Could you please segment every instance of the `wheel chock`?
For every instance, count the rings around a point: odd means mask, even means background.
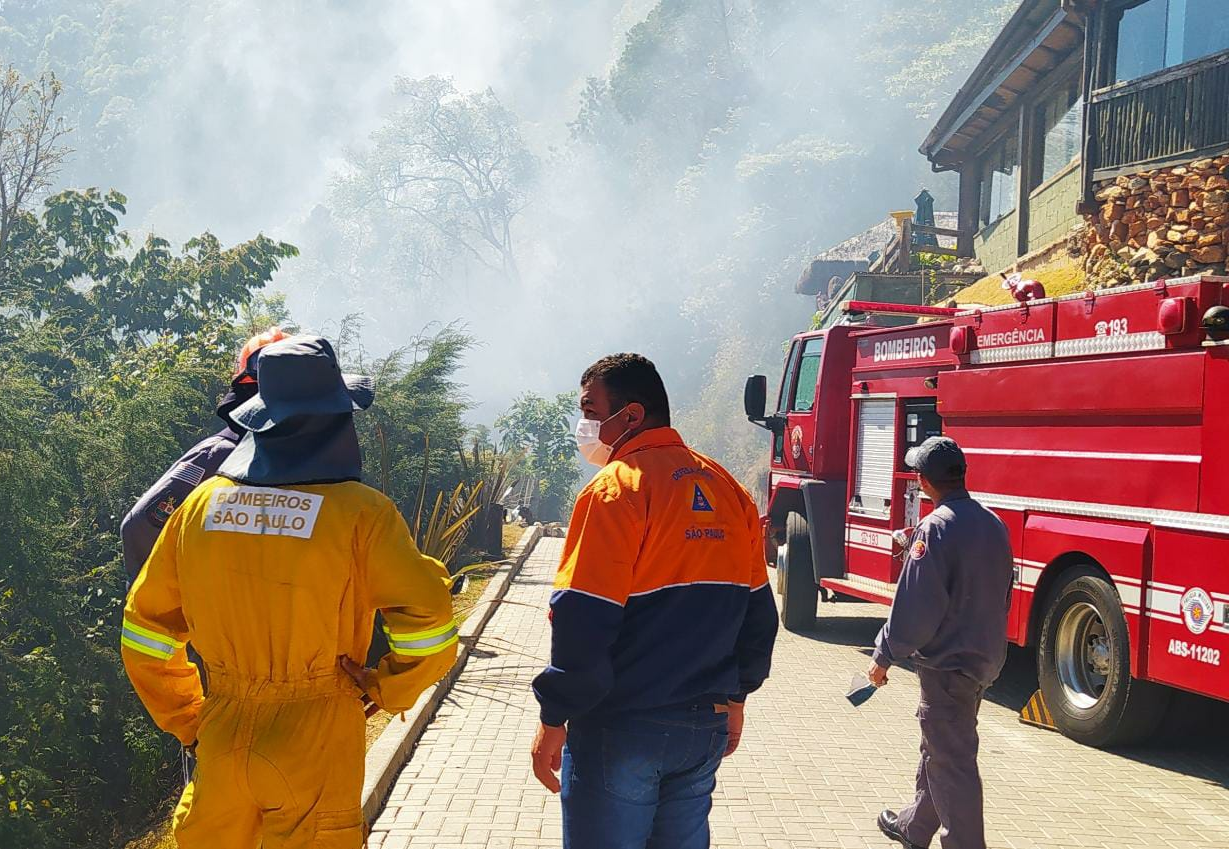
[[[1024,724],[1052,731],[1058,731],[1051,714],[1047,707],[1041,690],[1038,689],[1019,712],[1019,721]]]

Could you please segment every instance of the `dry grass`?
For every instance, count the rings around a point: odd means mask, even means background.
[[[177,843],[172,832],[172,819],[168,816],[167,820],[152,831],[141,837],[126,844],[125,849],[177,849]]]
[[[464,590],[454,597],[453,604],[458,623],[464,622],[475,610],[471,609],[478,601],[490,579],[497,573],[499,567],[493,566],[477,570],[468,574]]]
[[[1034,279],[1044,284],[1047,297],[1056,297],[1082,291],[1085,287],[1085,276],[1079,262],[1065,259],[1060,259],[1023,273],[1026,279]],[[956,294],[955,299],[958,304],[982,304],[987,306],[1008,305],[1013,300],[1010,292],[1002,288],[1002,279],[997,274],[984,277]]]
[[[503,525],[502,536],[503,553],[506,556],[510,553],[519,541],[525,529],[523,526],[513,523]]]
[[[369,750],[380,735],[393,718],[394,715],[379,710],[377,713],[366,720],[365,737],[365,750]]]

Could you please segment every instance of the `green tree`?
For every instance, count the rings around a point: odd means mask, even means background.
[[[425,470],[428,504],[433,503],[437,492],[449,492],[465,477],[458,452],[467,441],[467,429],[462,419],[470,405],[455,377],[465,353],[473,344],[472,338],[456,327],[445,328],[433,335],[425,335],[382,358],[368,361],[360,347],[349,356],[353,369],[374,376],[377,396],[371,410],[355,419],[364,455],[364,474],[368,483],[381,489],[397,503],[403,514],[413,520]],[[357,345],[352,337],[357,326],[353,317],[342,329],[339,347],[344,351]]]
[[[1018,0],[989,0],[971,5],[955,0],[914,0],[908,14],[900,14],[897,9],[888,10],[870,23],[871,36],[886,48],[872,57],[872,68],[883,75],[887,93],[902,100],[919,118],[927,119],[955,95],[957,86],[1019,5]]]
[[[119,223],[125,207],[121,194],[88,191],[59,193],[46,201],[40,215],[21,210],[0,257],[0,533],[7,542],[0,554],[0,751],[0,845],[33,848],[114,844],[174,791],[178,772],[175,746],[150,723],[123,674],[116,642],[126,585],[120,561],[119,521],[139,494],[190,444],[212,426],[214,404],[226,385],[236,345],[244,333],[237,316],[295,248],[260,237],[228,249],[207,233],[176,251],[153,235],[135,250]]]
[[[395,89],[400,108],[374,136],[371,150],[351,155],[347,174],[336,183],[335,200],[340,209],[357,215],[369,232],[400,241],[400,259],[418,279],[439,279],[460,262],[476,263],[515,283],[519,278],[513,224],[528,202],[530,186],[538,165],[522,139],[516,116],[504,107],[491,90],[468,94],[459,93],[451,81],[437,76],[420,79],[398,78]]]
[[[251,337],[276,326],[288,333],[296,333],[300,330],[292,316],[287,303],[287,298],[285,292],[269,291],[256,292],[246,303],[240,306],[236,327],[241,336]]]
[[[630,123],[644,122],[655,137],[681,144],[676,152],[689,160],[697,151],[702,139],[712,127],[720,125],[741,89],[743,67],[735,56],[724,0],[662,0],[628,34],[626,43],[609,77],[609,96],[621,115]],[[583,105],[592,115],[592,86]]]
[[[563,393],[550,400],[531,392],[518,396],[509,409],[496,419],[495,427],[501,434],[504,447],[520,449],[526,453],[526,474],[536,481],[541,500],[538,512],[542,518],[562,518],[570,503],[580,472],[576,456],[576,446],[569,421],[577,406],[575,393]]]
[[[41,218],[27,212],[18,216],[0,260],[0,304],[8,308],[0,328],[14,334],[42,328],[71,335],[73,352],[88,349],[98,355],[167,334],[178,336],[197,334],[221,321],[233,320],[250,298],[252,289],[264,285],[285,259],[298,255],[296,247],[261,236],[231,248],[223,248],[217,238],[208,232],[188,241],[178,253],[165,240],[151,234],[134,253],[131,238],[118,225],[127,200],[115,190],[103,195],[95,189],[60,192],[46,201]]]

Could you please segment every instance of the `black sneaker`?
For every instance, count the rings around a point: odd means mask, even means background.
[[[928,849],[926,847],[915,844],[909,841],[902,832],[898,824],[898,814],[890,809],[885,809],[878,815],[877,824],[882,833],[890,839],[899,843],[906,849]]]

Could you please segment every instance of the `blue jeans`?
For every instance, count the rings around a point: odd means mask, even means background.
[[[728,741],[727,716],[710,705],[691,707],[660,710],[650,713],[581,718],[570,722],[562,762],[563,849],[709,849],[708,819],[716,774]]]

